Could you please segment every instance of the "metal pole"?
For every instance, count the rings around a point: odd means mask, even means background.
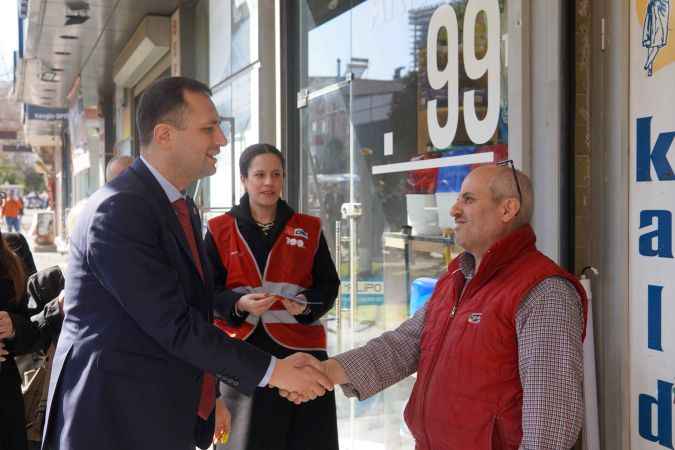
[[[342,289],[341,284],[338,290],[338,294],[336,302],[336,328],[338,352],[342,352]],[[339,278],[341,275],[341,265],[342,261],[341,252],[341,221],[336,219],[335,226],[335,259]]]
[[[235,120],[233,116],[227,120],[230,122],[231,128],[231,163],[232,185],[232,201],[231,205],[234,206],[237,200],[236,195],[236,187],[235,166],[236,162],[235,147]]]
[[[350,230],[350,312],[350,326],[352,334],[352,348],[353,346],[353,334],[355,327],[355,315],[357,300],[357,230],[356,217],[351,213],[349,218]],[[349,137],[350,169],[349,173],[350,181],[350,202],[353,206],[356,202],[355,185],[355,174],[356,168],[354,138],[354,126],[352,114],[353,109],[353,82],[349,83],[349,113],[350,117],[349,124]]]

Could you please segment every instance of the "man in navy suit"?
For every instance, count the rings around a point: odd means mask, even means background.
[[[269,385],[315,396],[322,395],[332,384],[319,370],[318,361],[303,353],[279,361],[249,344],[231,339],[211,324],[213,290],[211,272],[202,244],[200,222],[193,201],[182,192],[197,179],[214,173],[219,148],[226,143],[208,87],[194,80],[178,77],[157,81],[147,89],[139,103],[137,118],[141,155],[127,171],[93,194],[80,214],[72,236],[65,290],[65,317],[54,360],[48,401],[44,448],[64,450],[185,450],[209,446],[212,437],[216,378],[248,394],[258,386]]]

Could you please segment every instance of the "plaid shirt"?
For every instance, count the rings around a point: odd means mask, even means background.
[[[519,450],[568,450],[574,446],[583,423],[583,366],[582,343],[583,314],[580,299],[575,289],[567,280],[556,276],[541,281],[522,301],[515,316],[520,377],[523,388],[523,438]],[[416,372],[419,359],[419,347],[426,308],[421,308],[414,316],[401,324],[397,329],[388,331],[359,348],[341,354],[334,357],[344,367],[350,383],[342,386],[345,395],[358,397],[362,401]],[[460,267],[467,279],[473,276],[473,257],[466,255]]]

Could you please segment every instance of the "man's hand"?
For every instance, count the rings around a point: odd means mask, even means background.
[[[328,377],[333,385],[344,384],[348,383],[349,380],[341,364],[336,359],[328,359],[328,360],[321,362],[322,370]],[[311,399],[297,392],[292,392],[283,389],[279,389],[279,395],[296,404],[300,404]]]
[[[11,318],[9,314],[5,311],[0,311],[0,339],[5,339],[14,337],[15,332],[13,323]]]
[[[243,296],[238,300],[235,307],[241,311],[245,311],[254,315],[259,316],[266,312],[272,305],[276,301],[276,297],[273,295],[265,293],[251,293]]]
[[[231,414],[229,410],[222,399],[216,400],[215,415],[215,424],[213,440],[214,443],[226,443],[227,437],[231,430]]]
[[[6,356],[10,353],[5,349],[4,344],[1,340],[0,342],[0,362],[4,362],[6,360],[5,356]]]
[[[290,392],[299,393],[303,399],[312,400],[319,396],[324,395],[326,390],[333,390],[333,384],[327,376],[322,372],[322,365],[317,359],[310,355],[305,353],[296,353],[286,358],[278,360],[276,364],[268,385]]]

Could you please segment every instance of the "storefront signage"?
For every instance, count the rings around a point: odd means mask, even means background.
[[[671,162],[675,153],[675,116],[672,106],[675,102],[675,35],[668,32],[675,24],[675,12],[670,0],[631,0],[630,5],[630,65],[630,159],[631,163],[630,202],[630,368],[631,448],[635,450],[662,448],[673,449],[675,365],[675,328],[663,325],[668,323],[667,318],[675,316],[675,262],[673,254],[673,211],[675,207],[675,176]]]
[[[31,153],[33,148],[29,145],[15,144],[6,144],[2,146],[2,150],[5,152],[20,153]]]
[[[357,305],[363,306],[368,305],[382,305],[384,302],[384,282],[381,280],[366,280],[357,282]],[[351,281],[345,281],[347,280],[341,282],[342,302],[342,308],[350,308],[350,297]]]
[[[83,148],[75,148],[72,155],[73,171],[74,174],[77,174],[81,172],[90,168],[91,163],[90,152]]]
[[[484,144],[494,135],[498,124],[500,108],[500,70],[501,58],[500,17],[499,2],[495,0],[467,0],[464,13],[461,42],[463,43],[462,60],[466,77],[472,80],[477,80],[487,76],[487,111],[479,116],[476,110],[476,97],[486,95],[471,88],[463,92],[463,117],[468,137],[476,144]],[[447,122],[441,126],[438,115],[439,108],[437,99],[429,100],[427,104],[427,117],[429,136],[435,148],[447,148],[453,143],[456,134],[460,110],[459,100],[460,60],[459,42],[460,43],[458,19],[454,7],[446,3],[435,10],[430,20],[427,38],[427,72],[430,88],[447,91]],[[480,13],[485,14],[487,45],[483,58],[476,58],[476,23]],[[438,45],[442,30],[447,38],[447,62],[440,67]]]
[[[55,121],[68,120],[68,110],[61,108],[52,108],[29,104],[25,104],[25,116],[26,120],[34,120]]]

